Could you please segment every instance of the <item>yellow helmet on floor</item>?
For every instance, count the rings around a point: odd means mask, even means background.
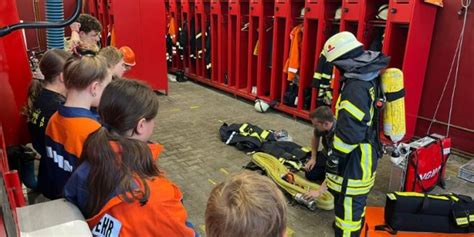
[[[328,62],[331,62],[335,60],[346,53],[362,45],[351,32],[343,31],[345,32],[340,32],[334,35],[327,40],[325,44],[322,52]]]

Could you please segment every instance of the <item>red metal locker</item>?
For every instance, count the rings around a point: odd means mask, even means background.
[[[227,54],[228,52],[227,41],[228,33],[228,23],[227,25],[228,17],[228,12],[229,4],[227,1],[217,0],[212,0],[211,5],[211,36],[212,50],[211,48],[212,56],[212,75],[211,80],[218,83],[222,86],[228,86],[228,66],[227,62],[228,58]]]
[[[206,73],[206,66],[204,60],[205,51],[204,53],[205,43],[206,38],[205,33],[206,29],[206,25],[209,20],[210,2],[207,0],[196,0],[195,4],[196,10],[195,9],[196,19],[195,25],[196,33],[196,40],[199,35],[201,39],[200,42],[196,41],[197,57],[197,79],[201,79],[205,83],[204,78],[207,78]]]
[[[181,1],[179,0],[169,0],[169,13],[171,17],[173,17],[176,22],[178,28],[182,27],[181,14]],[[177,50],[177,46],[172,46],[176,48],[176,50],[173,50],[173,52],[177,52],[172,55],[172,63],[171,70],[175,71],[178,70],[183,69],[183,63],[179,56]],[[179,35],[175,36],[178,37],[178,36]]]
[[[127,76],[145,81],[155,90],[168,92],[168,86],[166,60],[165,56],[166,52],[165,44],[166,24],[165,3],[162,1],[149,1],[145,0],[133,1],[125,1],[113,0],[114,8],[114,18],[115,22],[117,42],[118,47],[125,45],[130,46],[134,51],[136,55],[136,61],[137,63],[127,75]],[[138,29],[153,29],[151,30],[136,30]]]
[[[251,96],[256,96],[265,100],[270,101],[270,90],[271,70],[269,62],[272,48],[270,46],[273,35],[273,23],[274,1],[254,0],[250,1],[250,21],[249,28],[250,32],[249,37],[249,64],[250,62],[249,75],[247,89]]]
[[[391,57],[390,67],[396,67],[401,69],[404,74],[404,83],[406,94],[405,99],[406,103],[405,107],[406,111],[406,134],[405,139],[410,139],[414,135],[421,98],[430,49],[437,8],[436,6],[419,1],[411,0],[391,0],[389,4],[389,10],[383,48],[383,52]]]
[[[275,4],[275,13],[273,41],[272,75],[271,88],[271,93],[270,98],[273,100],[278,100],[282,102],[277,107],[277,109],[293,114],[296,110],[293,108],[283,104],[285,92],[287,91],[288,85],[289,83],[287,74],[283,72],[284,67],[289,56],[290,44],[290,33],[293,28],[299,24],[303,23],[303,18],[300,13],[304,10],[305,1],[297,0],[278,0]]]
[[[186,25],[187,27],[186,31],[188,35],[187,36],[188,41],[186,43],[184,55],[183,60],[183,64],[185,71],[185,72],[193,74],[195,73],[195,62],[190,62],[192,61],[190,57],[190,46],[189,42],[191,37],[195,37],[195,35],[190,35],[190,29],[191,19],[194,18],[194,1],[190,0],[181,0],[181,17],[182,21],[187,23]]]
[[[229,3],[229,50],[229,58],[228,62],[229,66],[229,79],[231,83],[235,83],[235,88],[232,89],[234,94],[251,99],[255,99],[249,96],[247,89],[248,79],[248,54],[249,50],[252,46],[249,45],[249,14],[250,6],[248,0],[231,0]]]

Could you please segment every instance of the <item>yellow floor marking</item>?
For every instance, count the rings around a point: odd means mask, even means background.
[[[222,168],[221,167],[220,171],[225,174],[228,175],[229,173],[226,169]]]
[[[214,185],[218,184],[217,183],[211,179],[208,179],[209,183],[213,184]]]
[[[194,109],[196,109],[200,107],[201,106],[192,106],[189,108]]]

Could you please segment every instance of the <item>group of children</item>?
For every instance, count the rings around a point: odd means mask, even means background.
[[[90,50],[80,54],[74,49],[67,52],[60,49],[52,49],[46,52],[40,62],[40,69],[44,76],[44,81],[35,81],[31,84],[27,109],[28,121],[33,146],[41,156],[38,175],[38,190],[48,199],[65,198],[76,205],[86,218],[93,235],[102,236],[199,236],[188,219],[182,200],[183,195],[178,187],[163,175],[157,165],[158,156],[163,149],[162,145],[150,141],[159,107],[158,97],[148,85],[138,81],[122,78],[123,74],[134,63],[126,52],[110,46],[96,52]],[[266,177],[251,173],[245,172],[230,177],[227,181],[216,186],[210,194],[205,216],[207,236],[285,236],[286,224],[286,202],[284,196],[274,183]],[[98,20],[88,15],[81,15],[86,21],[79,20],[79,35],[86,35],[91,32],[82,32],[81,29],[91,29],[90,25],[97,26]]]

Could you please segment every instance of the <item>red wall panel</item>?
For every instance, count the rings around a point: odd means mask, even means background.
[[[422,101],[420,107],[416,133],[419,136],[426,135],[429,124],[427,117],[430,121],[435,111],[436,105],[441,94],[447,78],[456,47],[463,20],[457,13],[461,6],[459,1],[444,1],[444,7],[438,11],[425,81],[423,89]],[[474,70],[472,64],[474,60],[474,5],[468,11],[468,20],[467,20],[456,92],[454,98],[451,122],[456,128],[451,127],[449,135],[453,138],[453,147],[470,153],[474,153],[474,83]],[[447,88],[436,119],[441,122],[434,124],[431,132],[436,132],[442,134],[446,134],[446,126],[442,123],[447,123],[453,86],[454,76],[452,78]]]
[[[116,0],[112,1],[114,13],[115,28],[117,47],[126,45],[132,48],[136,56],[136,64],[126,76],[139,79],[145,81],[155,90],[168,91],[167,66],[165,52],[166,48],[165,43],[166,18],[164,1],[147,0],[133,1],[123,1]]]
[[[25,142],[27,138],[27,132],[25,119],[20,116],[20,111],[26,102],[27,94],[27,89],[31,79],[31,74],[27,58],[23,37],[21,31],[17,31],[0,38],[0,112],[0,122],[3,127],[5,135],[5,141],[6,145],[20,144]],[[0,26],[5,26],[19,22],[17,8],[14,0],[3,0],[0,4]]]

